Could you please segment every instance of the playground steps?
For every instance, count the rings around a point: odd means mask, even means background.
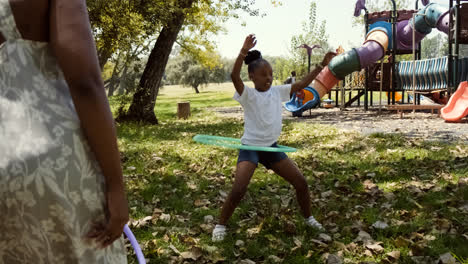
[[[387,108],[389,110],[396,110],[398,115],[399,112],[401,119],[403,116],[403,111],[406,110],[431,110],[431,113],[434,114],[434,110],[436,110],[438,115],[439,116],[440,116],[441,108],[445,107],[443,106],[445,105],[413,105],[406,104],[402,105],[388,105]]]

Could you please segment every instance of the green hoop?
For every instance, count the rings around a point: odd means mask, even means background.
[[[194,142],[195,141],[203,144],[214,145],[229,148],[249,150],[257,151],[278,152],[294,152],[298,150],[295,148],[280,145],[276,145],[279,147],[264,147],[260,146],[242,145],[240,139],[226,137],[207,135],[198,134],[193,137]]]

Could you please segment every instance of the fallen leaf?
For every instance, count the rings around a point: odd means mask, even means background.
[[[447,252],[439,257],[438,263],[443,264],[456,264],[457,262],[455,258],[454,258],[450,252]]]
[[[298,248],[302,247],[302,242],[296,237],[294,237],[293,240],[294,243]]]
[[[159,219],[165,222],[169,222],[171,219],[171,218],[170,214],[164,214],[164,213],[160,215]]]
[[[341,251],[345,251],[348,252],[348,250],[345,244],[341,242],[335,241],[334,241],[332,245],[334,249],[335,248],[336,248]]]
[[[327,262],[325,263],[330,264],[342,264],[343,262],[340,257],[336,256],[338,255],[330,254],[327,258]]]
[[[328,243],[332,241],[332,239],[329,235],[322,233],[320,234],[319,234],[318,238],[323,242]]]
[[[401,236],[397,237],[394,241],[394,245],[399,248],[402,247],[408,247],[411,243],[412,245],[412,241],[409,240]]]
[[[399,251],[393,251],[386,254],[386,256],[387,256],[392,260],[398,260],[400,258],[401,254],[401,252]]]
[[[176,254],[180,255],[181,253],[176,247],[171,244],[170,243],[169,248],[172,249]]]
[[[239,240],[238,239],[235,243],[236,246],[239,247],[243,247],[245,243],[243,242],[245,241]]]
[[[364,231],[360,231],[358,234],[358,237],[353,241],[356,242],[363,242],[365,244],[373,242],[373,241],[372,237],[368,233]]]
[[[147,225],[153,218],[153,216],[147,216],[142,219],[138,220],[137,224],[136,225],[137,228],[143,227]]]
[[[325,248],[329,246],[328,245],[320,241],[315,239],[311,239],[310,241],[319,245],[320,246]]]
[[[207,223],[208,224],[213,222],[214,221],[214,217],[211,215],[207,215],[205,216],[204,217],[204,223]]]
[[[269,263],[270,262],[275,263],[279,263],[283,262],[283,259],[279,258],[280,257],[273,255],[272,255],[268,256]]]
[[[364,251],[364,255],[371,257],[373,257],[373,255],[371,251],[367,249]]]
[[[195,247],[190,251],[188,251],[180,253],[181,257],[184,259],[189,259],[196,260],[202,256],[202,252],[201,249]]]
[[[376,242],[378,243],[371,244],[367,244],[365,247],[369,249],[378,254],[383,253],[384,249],[381,245],[380,247],[381,242]]]
[[[260,228],[256,227],[252,228],[247,229],[247,235],[248,237],[252,237],[260,232]]]
[[[414,256],[422,256],[424,253],[427,246],[424,242],[417,242],[419,243],[415,243],[410,246],[411,254]]]
[[[385,229],[389,227],[390,226],[386,223],[382,221],[378,221],[376,222],[372,225],[372,226],[377,229]]]
[[[329,191],[323,192],[321,193],[321,197],[325,199],[330,197],[333,193],[330,189]]]
[[[212,231],[214,227],[214,225],[212,224],[200,224],[200,228],[205,232],[207,233]]]

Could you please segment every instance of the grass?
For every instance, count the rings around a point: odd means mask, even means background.
[[[229,192],[233,179],[237,154],[234,150],[198,144],[190,139],[197,134],[209,134],[240,138],[243,131],[242,119],[222,117],[211,111],[212,107],[239,106],[232,98],[233,88],[230,83],[204,87],[199,95],[189,88],[174,86],[165,87],[158,96],[155,111],[161,125],[152,126],[135,123],[118,123],[119,146],[121,151],[132,220],[131,227],[151,263],[234,263],[248,259],[260,263],[323,263],[324,253],[341,254],[347,263],[357,263],[367,261],[382,262],[390,251],[400,251],[401,256],[397,263],[413,263],[413,255],[427,256],[434,259],[449,251],[461,261],[468,258],[468,213],[460,208],[468,203],[468,145],[464,142],[444,143],[405,138],[401,135],[375,134],[367,136],[341,131],[334,127],[301,122],[285,121],[279,143],[298,148],[298,152],[288,155],[296,162],[308,181],[312,200],[312,210],[317,219],[324,224],[334,242],[320,244],[317,232],[307,229],[299,212],[293,188],[283,180],[260,166],[255,173],[246,196],[229,221],[229,237],[222,243],[211,243],[211,230],[217,218],[225,195]],[[367,249],[361,242],[354,242],[360,230],[365,230],[384,250],[378,252]],[[176,120],[177,105],[178,101],[191,101],[192,116],[187,120]],[[384,221],[390,226],[382,231],[371,226],[377,221]],[[129,248],[129,263],[137,263],[133,254]],[[113,111],[117,108],[117,98],[111,98]],[[151,215],[147,223],[141,220]],[[214,222],[204,220],[213,217]]]

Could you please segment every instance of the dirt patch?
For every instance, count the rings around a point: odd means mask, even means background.
[[[395,111],[390,111],[383,109],[379,115],[378,109],[374,108],[366,111],[362,108],[349,108],[343,111],[338,108],[324,109],[326,108],[319,108],[304,112],[302,117],[292,117],[291,113],[285,110],[283,112],[283,118],[286,120],[291,120],[299,122],[306,122],[324,124],[334,126],[340,129],[358,132],[365,135],[376,133],[394,133],[403,134],[408,137],[419,138],[431,141],[444,141],[449,142],[460,141],[468,144],[468,119],[465,118],[462,123],[447,123],[440,117],[427,111],[418,111],[414,113],[410,111],[406,111],[402,119]],[[243,118],[243,109],[240,107],[228,107],[212,108],[213,111],[223,116],[235,118]]]

